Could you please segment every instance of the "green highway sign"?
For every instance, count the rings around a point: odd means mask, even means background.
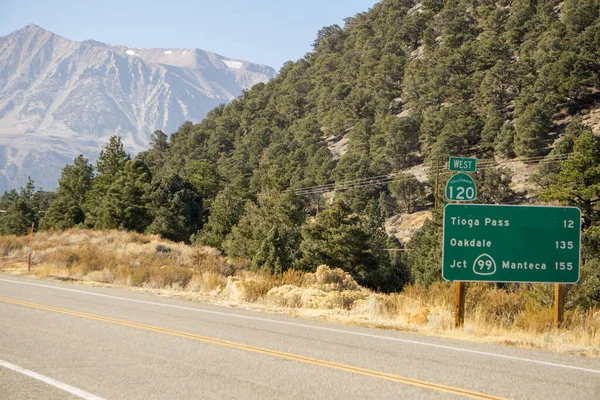
[[[466,158],[450,157],[449,162],[449,171],[475,172],[476,170],[477,158]]]
[[[447,183],[445,192],[446,198],[450,201],[474,201],[477,197],[477,192],[476,185],[473,179],[468,175],[464,173],[458,173],[451,177]]]
[[[444,280],[455,281],[516,282],[527,283],[579,283],[581,220],[581,211],[575,207],[518,206],[468,204],[447,204],[444,210],[442,272]]]

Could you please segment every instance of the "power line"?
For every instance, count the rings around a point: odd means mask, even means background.
[[[406,181],[414,178],[411,177],[400,179],[395,179],[398,175],[402,176],[404,173],[394,173],[390,174],[376,176],[354,180],[345,181],[322,185],[318,185],[302,188],[285,190],[300,195],[320,194],[336,190],[344,190],[375,186],[389,183]],[[574,153],[567,153],[558,155],[540,156],[532,157],[520,159],[508,160],[500,162],[492,161],[480,163],[479,171],[495,168],[508,164],[520,162],[533,162],[538,165],[543,164],[561,162]],[[432,166],[424,166],[425,174],[433,169]],[[453,174],[453,171],[446,171],[439,174],[442,175]],[[445,163],[441,168],[447,168]]]

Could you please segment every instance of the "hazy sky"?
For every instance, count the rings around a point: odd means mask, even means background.
[[[31,23],[73,40],[93,39],[107,43],[139,47],[180,48],[198,48],[218,53],[225,56],[266,64],[278,69],[286,61],[299,59],[309,51],[319,29],[332,24],[343,26],[344,18],[366,11],[375,4],[378,0],[195,0],[171,0],[165,1],[139,0],[0,0],[0,37]]]

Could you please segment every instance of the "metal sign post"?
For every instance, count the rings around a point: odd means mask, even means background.
[[[463,172],[476,172],[477,159],[473,158],[464,158],[450,157],[449,166],[449,171],[463,171],[452,176],[447,183],[445,191],[445,196],[449,201],[464,202],[474,201],[477,197],[477,190],[475,182],[472,177]],[[458,281],[456,284],[455,313],[455,327],[462,327],[464,324],[466,287],[466,282]]]

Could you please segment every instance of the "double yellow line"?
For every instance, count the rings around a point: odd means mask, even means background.
[[[386,380],[423,388],[461,396],[474,399],[503,399],[503,398],[481,393],[425,381],[408,378],[386,373],[343,364],[263,348],[192,334],[133,322],[80,312],[0,297],[0,301],[23,306],[95,320],[166,334],[237,349],[320,366]]]

